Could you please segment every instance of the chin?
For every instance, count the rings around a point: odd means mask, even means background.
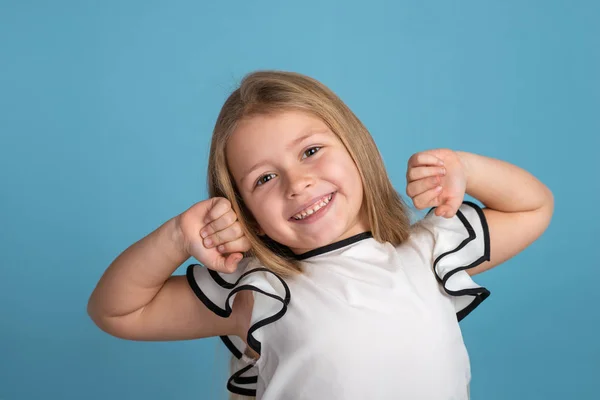
[[[334,230],[329,230],[317,235],[312,235],[308,238],[299,240],[300,241],[290,245],[287,247],[294,248],[303,249],[303,251],[309,251],[313,249],[325,246],[338,241],[338,238],[342,236],[345,232]]]

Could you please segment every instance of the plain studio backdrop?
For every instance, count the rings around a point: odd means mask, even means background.
[[[597,399],[600,372],[598,227],[600,102],[600,6],[594,1],[281,1],[162,1],[1,1],[0,14],[0,400],[77,399],[225,399],[228,354],[217,338],[185,342],[149,343],[119,340],[100,331],[86,315],[86,301],[103,271],[121,251],[197,201],[205,199],[207,158],[211,130],[223,101],[245,73],[258,69],[292,70],[316,77],[339,94],[370,130],[380,148],[394,185],[404,196],[406,161],[412,153],[435,147],[449,147],[503,159],[528,169],[552,189],[556,203],[554,219],[545,234],[522,254],[476,279],[491,290],[493,295],[461,323],[473,368],[472,398],[491,400],[520,399]]]

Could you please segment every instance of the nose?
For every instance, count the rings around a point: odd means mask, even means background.
[[[304,172],[299,169],[296,171],[292,171],[287,173],[287,189],[286,197],[290,199],[296,197],[314,185],[314,179],[311,175]]]

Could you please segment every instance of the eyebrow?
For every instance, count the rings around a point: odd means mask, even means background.
[[[286,146],[286,150],[289,150],[296,146],[300,143],[306,139],[311,137],[319,133],[320,132],[313,132],[315,131],[308,133],[296,139]]]
[[[286,151],[296,146],[300,143],[309,138],[315,135],[326,133],[321,131],[312,131],[304,135],[303,135],[289,143],[286,147]],[[244,173],[240,181],[244,182],[250,173],[262,166],[269,163],[266,161],[262,161],[255,164]]]

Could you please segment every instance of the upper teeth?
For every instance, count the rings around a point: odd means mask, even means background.
[[[294,219],[299,220],[303,219],[310,215],[311,215],[327,204],[331,200],[332,196],[332,194],[331,194],[319,200],[312,205],[307,208],[303,210],[299,213],[293,216]]]

